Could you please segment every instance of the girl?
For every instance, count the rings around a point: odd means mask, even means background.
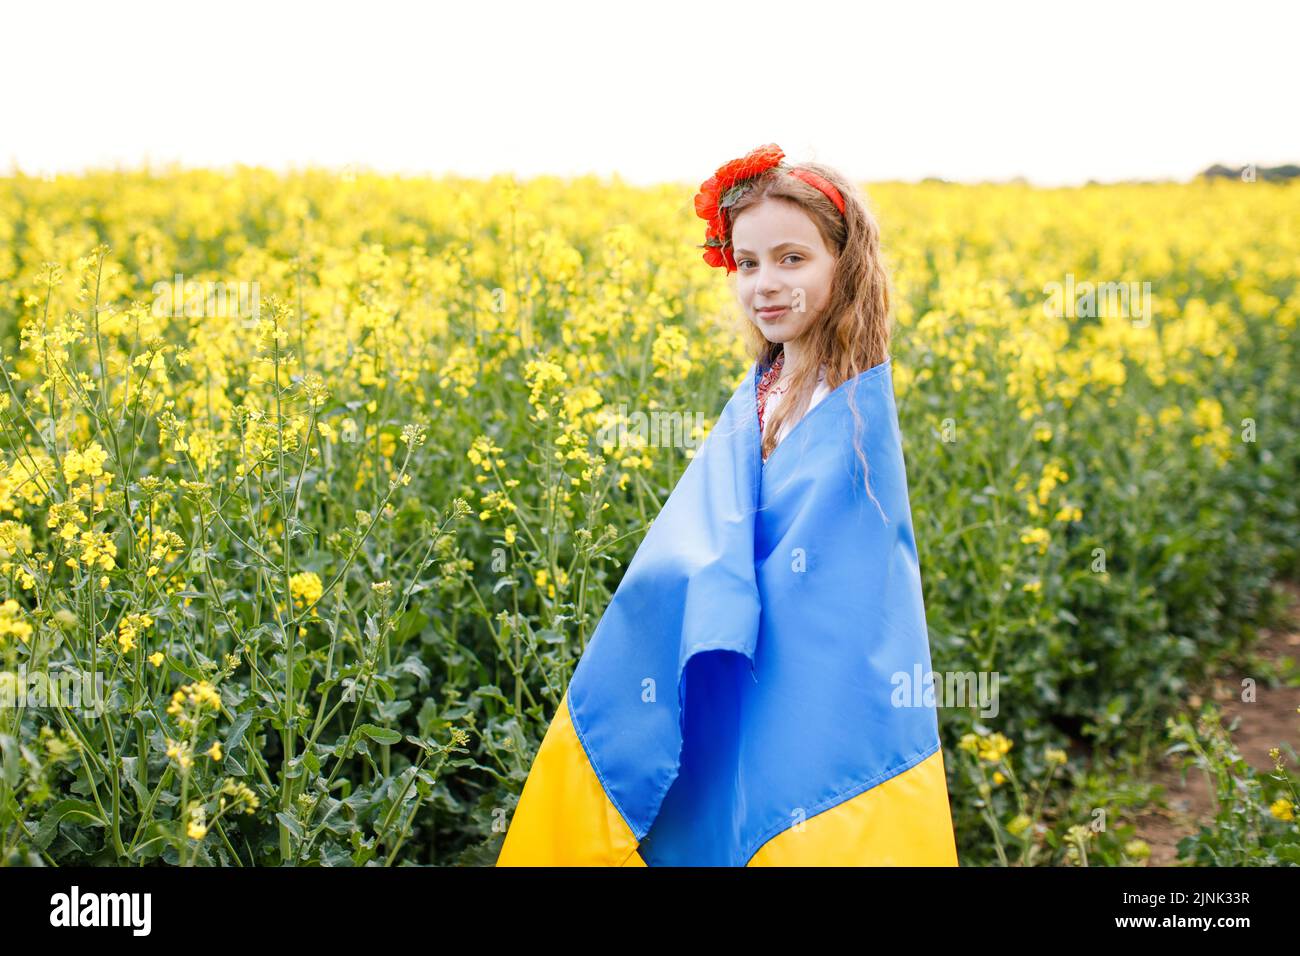
[[[711,221],[704,259],[736,274],[736,295],[750,321],[745,327],[753,356],[765,370],[760,383],[760,422],[764,460],[795,423],[837,385],[888,359],[890,291],[888,277],[880,258],[878,226],[850,182],[825,165],[806,163],[790,169],[775,165],[744,183],[746,188],[727,207],[732,229],[730,244],[716,236],[717,185],[707,181],[696,201],[697,213]],[[778,146],[762,147],[740,162],[756,167],[782,158]]]
[[[850,182],[825,165],[787,166],[780,148],[770,144],[720,168],[695,197],[696,213],[707,221],[704,261],[733,273],[756,359],[643,539],[589,642],[535,758],[498,859],[499,865],[956,865],[956,857],[934,701],[928,644],[888,352],[889,295],[876,226]]]

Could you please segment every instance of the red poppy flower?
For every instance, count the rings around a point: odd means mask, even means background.
[[[735,265],[731,255],[729,246],[724,246],[725,236],[725,227],[720,217],[710,221],[706,230],[706,242],[704,248],[703,258],[708,265],[716,267],[727,267],[729,271],[734,271]]]
[[[716,178],[723,193],[737,182],[753,177],[779,164],[785,155],[782,149],[775,144],[767,144],[752,151],[744,157],[728,162],[717,171]]]
[[[720,196],[717,186],[717,175],[711,177],[702,184],[700,192],[695,195],[695,209],[697,216],[706,220],[712,220],[716,218],[718,213],[717,203]]]
[[[696,215],[708,222],[703,258],[710,266],[725,267],[730,274],[737,268],[727,236],[726,208],[721,204],[734,187],[780,164],[785,154],[777,144],[766,144],[738,159],[727,162],[702,184],[694,200]]]

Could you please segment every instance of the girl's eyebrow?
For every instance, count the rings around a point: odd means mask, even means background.
[[[776,251],[788,247],[794,247],[807,250],[809,247],[801,243],[791,240],[787,240],[773,246],[771,250]],[[733,253],[750,253],[751,250],[741,247],[737,247],[733,249]]]

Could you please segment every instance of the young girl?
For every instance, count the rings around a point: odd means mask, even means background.
[[[707,221],[704,261],[734,273],[755,360],[643,539],[588,644],[535,758],[498,859],[498,865],[956,865],[956,859],[888,348],[889,294],[876,225],[850,181],[825,165],[785,165],[781,149],[771,144],[720,167],[695,196],[696,213]]]
[[[746,327],[753,356],[765,370],[759,386],[759,414],[764,460],[806,412],[842,383],[888,358],[890,292],[887,274],[880,260],[878,226],[851,183],[827,166],[811,163],[786,168],[776,165],[782,153],[773,145],[751,153],[738,173],[771,162],[775,165],[741,184],[746,188],[726,206],[732,240],[725,245],[716,235],[718,203],[724,200],[707,181],[697,200],[697,213],[711,221],[704,259],[736,275],[736,295],[750,321]]]

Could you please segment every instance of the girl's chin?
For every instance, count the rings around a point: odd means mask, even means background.
[[[767,325],[761,322],[756,322],[756,326],[767,341],[772,344],[782,344],[798,336],[795,332],[779,324],[773,325]]]
[[[798,338],[812,326],[815,320],[804,321],[804,315],[791,315],[788,311],[781,319],[771,322],[756,317],[750,320],[770,344],[782,344]]]

